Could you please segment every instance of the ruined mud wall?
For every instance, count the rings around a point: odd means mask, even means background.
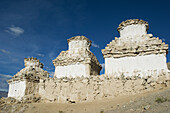
[[[170,85],[170,76],[168,75],[163,74],[161,75],[160,75],[156,78],[149,77],[145,78],[140,78],[136,77],[126,78],[123,77],[119,78],[108,77],[104,75],[98,76],[92,76],[89,78],[80,77],[74,78],[68,79],[70,78],[61,78],[59,79],[55,78],[41,79],[39,85],[39,93],[42,97],[43,100],[49,102],[49,101],[53,102],[62,103],[70,103],[89,102],[95,100],[99,100],[105,98],[112,98],[123,95],[131,95],[139,93],[142,93],[150,91],[161,88],[169,87]]]
[[[31,80],[27,80],[26,83],[25,95],[36,94],[39,92],[39,80],[33,80],[35,81]]]

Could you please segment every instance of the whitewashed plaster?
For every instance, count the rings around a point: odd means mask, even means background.
[[[127,26],[122,30],[120,30],[120,37],[125,37],[138,35],[141,36],[147,33],[146,28],[147,27],[143,24],[135,24],[137,25],[132,24],[132,25]]]
[[[27,67],[32,67],[30,66],[34,67],[38,67],[40,65],[39,62],[31,61],[26,61],[25,64]]]
[[[132,57],[114,58],[105,58],[105,73],[106,75],[119,76],[123,73],[126,76],[131,76],[138,75],[138,74],[142,77],[151,75],[152,76],[156,76],[163,71],[167,72],[168,71],[166,63],[166,57],[162,54],[157,55],[151,54],[153,55],[140,56]]]
[[[90,50],[88,49],[90,48],[88,43],[87,40],[73,40],[71,41],[70,41],[68,45],[69,45],[69,52],[70,50],[77,51],[80,49],[84,49],[82,48]]]
[[[74,64],[65,66],[56,66],[55,71],[55,72],[54,76],[58,78],[65,77],[79,77],[77,76],[82,77],[80,76],[88,77],[90,75],[90,71],[89,64],[82,64],[76,63],[78,64]]]
[[[26,85],[26,81],[14,81],[10,83],[9,84],[9,88],[8,97],[12,97],[18,99],[19,100],[25,95]]]

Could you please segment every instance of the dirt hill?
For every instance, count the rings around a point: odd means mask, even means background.
[[[101,100],[92,102],[69,104],[47,103],[32,103],[28,104],[28,103],[25,104],[23,103],[3,105],[1,101],[0,105],[0,113],[154,113],[170,113],[170,88],[168,88],[161,90],[162,89],[152,92],[143,94],[139,94],[130,96],[124,96],[116,98],[108,99]]]

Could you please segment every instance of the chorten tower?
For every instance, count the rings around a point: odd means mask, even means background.
[[[9,85],[8,97],[12,97],[17,99],[19,100],[26,95],[32,94],[38,92],[38,87],[37,83],[38,84],[40,79],[43,78],[47,78],[49,77],[49,73],[48,72],[43,70],[43,65],[37,58],[33,58],[33,57],[31,58],[25,58],[24,60],[25,68],[24,68],[21,70],[9,80],[7,81]]]
[[[82,77],[80,76],[88,77],[91,75],[99,75],[101,68],[101,66],[98,61],[95,55],[90,51],[91,41],[87,38],[84,36],[76,36],[67,40],[69,47],[70,48],[66,51],[62,51],[54,61],[53,59],[53,63],[55,67],[55,72],[54,76],[59,78],[64,77]]]
[[[131,19],[122,22],[117,29],[120,34],[120,37],[115,37],[115,40],[112,40],[102,51],[102,53],[105,59],[105,74],[111,76],[122,76],[120,75],[129,76],[138,76],[142,77],[147,76],[156,76],[162,73],[166,73],[168,71],[166,63],[166,55],[168,52],[168,45],[163,42],[162,41],[162,40],[157,37],[153,37],[153,35],[151,34],[147,34],[147,30],[149,29],[149,26],[147,22],[142,20],[136,19]]]

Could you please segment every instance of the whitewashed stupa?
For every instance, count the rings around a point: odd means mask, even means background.
[[[152,34],[147,34],[147,31],[149,27],[148,23],[145,21],[137,19],[131,19],[123,22],[119,25],[118,29],[117,29],[120,34],[119,38],[115,37],[115,40],[112,40],[102,51],[102,53],[105,59],[105,74],[111,76],[122,76],[120,75],[129,76],[138,76],[142,77],[147,76],[156,76],[162,73],[167,73],[168,69],[167,70],[166,59],[166,55],[168,52],[168,45],[164,43],[161,39],[155,37],[154,38]]]
[[[42,67],[43,69],[43,64],[38,60],[36,59],[38,58],[26,58],[24,59],[25,67],[26,68],[24,68],[19,72],[15,75],[14,74],[13,78],[7,81],[9,85],[8,97],[12,97],[20,100],[20,99],[26,95],[31,94],[35,93],[33,92],[38,90],[38,86],[37,84],[39,83],[39,79],[42,78],[46,78],[50,75],[49,74],[48,72],[43,70]],[[37,90],[36,89],[37,87]]]
[[[101,66],[98,61],[95,55],[90,51],[91,41],[87,38],[84,36],[76,36],[66,40],[68,41],[69,49],[70,50],[64,51],[63,50],[55,60],[53,60],[53,63],[55,67],[55,72],[54,77],[60,78],[63,77],[82,77],[80,76],[88,77],[91,75],[99,75],[101,68]]]

